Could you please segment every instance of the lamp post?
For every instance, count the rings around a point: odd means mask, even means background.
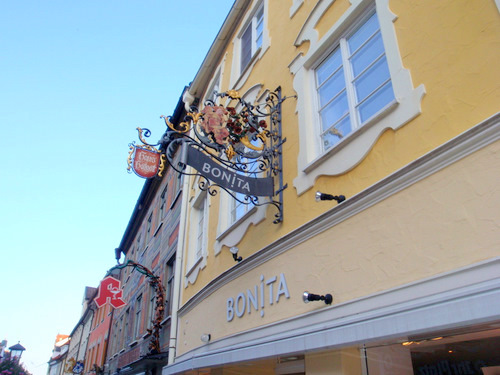
[[[18,342],[19,343],[14,345],[10,347],[9,346],[10,353],[10,357],[11,361],[19,363],[22,354],[26,349]]]

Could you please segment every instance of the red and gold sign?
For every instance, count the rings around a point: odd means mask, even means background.
[[[164,167],[163,154],[153,146],[145,144],[137,146],[131,143],[128,161],[128,167],[129,173],[132,169],[139,177],[146,178],[152,178],[157,175],[161,177]],[[138,128],[139,136],[142,142],[142,129]]]

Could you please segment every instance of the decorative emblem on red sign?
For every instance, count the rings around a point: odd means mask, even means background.
[[[108,276],[102,280],[99,286],[98,296],[94,300],[96,304],[99,308],[107,303],[111,304],[115,308],[120,308],[126,305],[126,302],[122,298],[123,292],[121,288],[121,282],[111,276]]]
[[[144,178],[150,178],[154,177],[158,173],[160,161],[160,154],[153,151],[147,150],[141,147],[135,146],[135,152],[133,158],[132,168],[137,175]]]
[[[137,146],[133,144],[130,144],[130,151],[128,161],[128,171],[133,170],[139,177],[146,178],[151,178],[157,175],[161,177],[164,166],[164,157],[159,150],[152,146],[147,144],[143,139],[142,136],[143,129],[137,128],[139,132],[139,137],[144,144]],[[145,135],[149,136],[149,129],[144,129],[146,133]]]

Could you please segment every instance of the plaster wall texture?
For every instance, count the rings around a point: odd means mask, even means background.
[[[302,293],[306,290],[316,293],[332,293],[334,297],[333,305],[376,293],[499,256],[500,209],[498,177],[496,171],[500,170],[500,141],[478,151],[335,226],[309,239],[223,286],[203,301],[203,309],[199,305],[180,317],[179,355],[199,346],[201,334],[209,332],[215,339],[310,312],[318,308],[316,304],[303,304]],[[278,303],[266,304],[263,318],[256,310],[230,322],[226,320],[226,300],[258,285],[262,274],[267,278],[281,274],[285,275],[290,298],[281,297]]]
[[[297,174],[297,153],[299,142],[297,112],[302,111],[293,97],[283,103],[283,134],[286,139],[283,150],[284,163],[283,178],[290,185],[284,192],[284,223],[273,226],[274,207],[268,207],[266,220],[259,224],[250,226],[238,246],[244,259],[330,209],[331,205],[313,203],[316,190],[352,197],[425,154],[498,112],[500,71],[492,68],[500,58],[500,14],[493,1],[487,0],[472,2],[463,0],[425,1],[394,1],[376,0],[376,6],[388,6],[396,16],[394,23],[398,49],[404,68],[409,70],[414,86],[424,85],[426,93],[422,101],[422,113],[396,131],[388,130],[381,134],[373,147],[356,167],[341,175],[318,177],[313,188],[299,196],[291,184]],[[462,194],[461,188],[469,186],[469,182],[451,174],[454,184],[443,178],[428,188],[446,192],[444,198],[435,192],[416,198],[403,198],[406,205],[391,207],[389,201],[377,206],[377,212],[370,210],[358,218],[351,218],[348,224],[332,231],[334,239],[319,236],[316,243],[311,242],[306,251],[319,248],[318,259],[323,259],[321,241],[333,244],[328,255],[343,272],[343,283],[362,275],[370,275],[372,285],[382,288],[391,272],[400,273],[401,281],[424,276],[423,270],[412,275],[412,262],[421,261],[430,274],[442,267],[440,254],[446,240],[464,251],[464,244],[476,241],[469,229],[483,226],[487,219],[479,219],[477,202],[464,196],[464,202],[447,199]],[[307,41],[298,46],[293,43],[316,4],[305,1],[291,19],[280,2],[265,1],[270,46],[256,62],[246,81],[240,84],[242,93],[258,82],[270,90],[281,85],[284,95],[294,95],[293,78],[287,66],[299,56],[307,53],[310,45]],[[226,247],[216,256],[211,246],[216,240],[221,191],[218,196],[210,197],[207,264],[200,272],[195,283],[183,288],[182,303],[186,302],[219,275],[235,265]],[[332,3],[317,24],[318,37],[322,37],[353,3],[369,5],[369,1],[355,1],[339,0]],[[222,70],[222,90],[230,89],[231,62],[235,53],[234,46],[235,34],[220,59]],[[448,269],[473,259],[459,252],[443,249]],[[308,264],[314,269],[312,258],[298,260],[289,252],[285,263]],[[390,255],[380,246],[374,247],[375,242],[394,249]],[[493,183],[492,189],[483,193],[489,195],[497,188]],[[489,203],[483,203],[486,212],[490,212]],[[406,222],[398,216],[407,212]],[[347,295],[351,293],[358,294],[354,285]],[[432,209],[423,209],[432,202]],[[373,213],[370,221],[364,216]],[[470,213],[463,204],[469,204]],[[321,263],[320,270],[327,266]]]

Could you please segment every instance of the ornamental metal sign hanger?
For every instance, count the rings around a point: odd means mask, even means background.
[[[225,105],[219,105],[210,100],[206,101],[200,112],[198,107],[193,106],[181,122],[175,124],[170,121],[170,117],[162,116],[168,128],[162,139],[156,146],[161,145],[169,165],[180,174],[198,176],[198,187],[212,195],[217,195],[217,188],[221,188],[242,204],[258,206],[273,204],[278,210],[273,223],[280,223],[283,219],[283,191],[288,186],[283,184],[282,167],[282,145],[287,140],[282,138],[281,123],[281,104],[287,97],[282,98],[280,87],[269,93],[263,104],[253,104],[246,101],[234,90],[222,93],[213,93],[218,97],[227,99]],[[142,137],[142,129],[140,129],[140,138],[145,146],[154,147],[145,142]],[[192,166],[193,173],[187,171],[187,166]],[[174,157],[180,148],[180,158]],[[145,136],[150,136],[148,131]]]
[[[157,149],[152,145],[147,144],[142,135],[143,130],[140,128],[136,128],[139,132],[139,139],[144,143],[137,147],[133,141],[129,146],[130,150],[128,160],[128,172],[131,173],[132,169],[139,177],[146,178],[151,178],[157,176],[157,175],[161,177],[164,169],[164,164],[165,158],[158,149]],[[145,131],[144,135],[149,138],[150,132],[148,129],[144,129]]]

